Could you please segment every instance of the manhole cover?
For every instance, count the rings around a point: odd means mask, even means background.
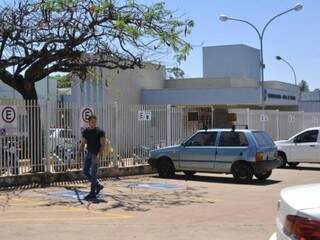
[[[135,183],[127,185],[129,186],[127,187],[131,188],[140,188],[149,189],[166,190],[173,190],[182,189],[182,187],[180,186],[175,185],[171,184],[161,183]]]

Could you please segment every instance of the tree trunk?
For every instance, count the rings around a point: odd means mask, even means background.
[[[44,172],[44,162],[43,160],[45,147],[44,146],[44,132],[41,126],[41,122],[40,107],[38,103],[38,99],[34,83],[28,83],[24,85],[24,90],[22,94],[25,101],[26,110],[28,122],[28,157],[31,161],[31,172]]]

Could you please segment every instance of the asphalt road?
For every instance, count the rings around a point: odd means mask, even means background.
[[[264,240],[269,238],[275,230],[276,208],[280,190],[288,186],[320,182],[320,165],[303,165],[295,169],[276,169],[270,179],[264,182],[254,181],[250,184],[235,184],[230,175],[202,174],[187,179],[182,173],[174,179],[161,179],[156,176],[141,176],[116,179],[107,179],[101,182],[105,188],[97,201],[91,202],[83,201],[82,197],[89,189],[89,184],[85,182],[61,183],[45,188],[33,188],[29,186],[0,192],[0,232],[1,240],[21,239],[26,240],[64,240],[135,239],[160,240],[167,239],[228,240],[232,239],[243,240],[253,239]]]

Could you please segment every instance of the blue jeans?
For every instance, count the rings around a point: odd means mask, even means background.
[[[88,152],[86,156],[85,157],[84,166],[83,170],[84,174],[91,183],[91,193],[93,193],[95,194],[97,190],[97,187],[99,183],[97,179],[97,168],[98,170],[97,163],[97,157],[96,155],[89,152]]]

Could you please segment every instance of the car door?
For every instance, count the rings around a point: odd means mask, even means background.
[[[293,139],[293,144],[291,148],[290,146],[288,161],[295,162],[320,162],[320,145],[318,140],[319,138],[319,130],[309,130],[300,134]]]
[[[243,132],[227,131],[222,131],[220,134],[217,149],[216,158],[214,166],[215,171],[220,172],[229,172],[231,168],[232,163],[235,161],[240,160],[244,160],[245,154],[249,147],[247,139],[244,133]]]
[[[208,131],[206,132],[199,132],[192,137],[186,142],[183,145],[180,152],[180,166],[181,170],[204,171],[212,171],[214,163],[216,150],[216,142],[217,132]]]

